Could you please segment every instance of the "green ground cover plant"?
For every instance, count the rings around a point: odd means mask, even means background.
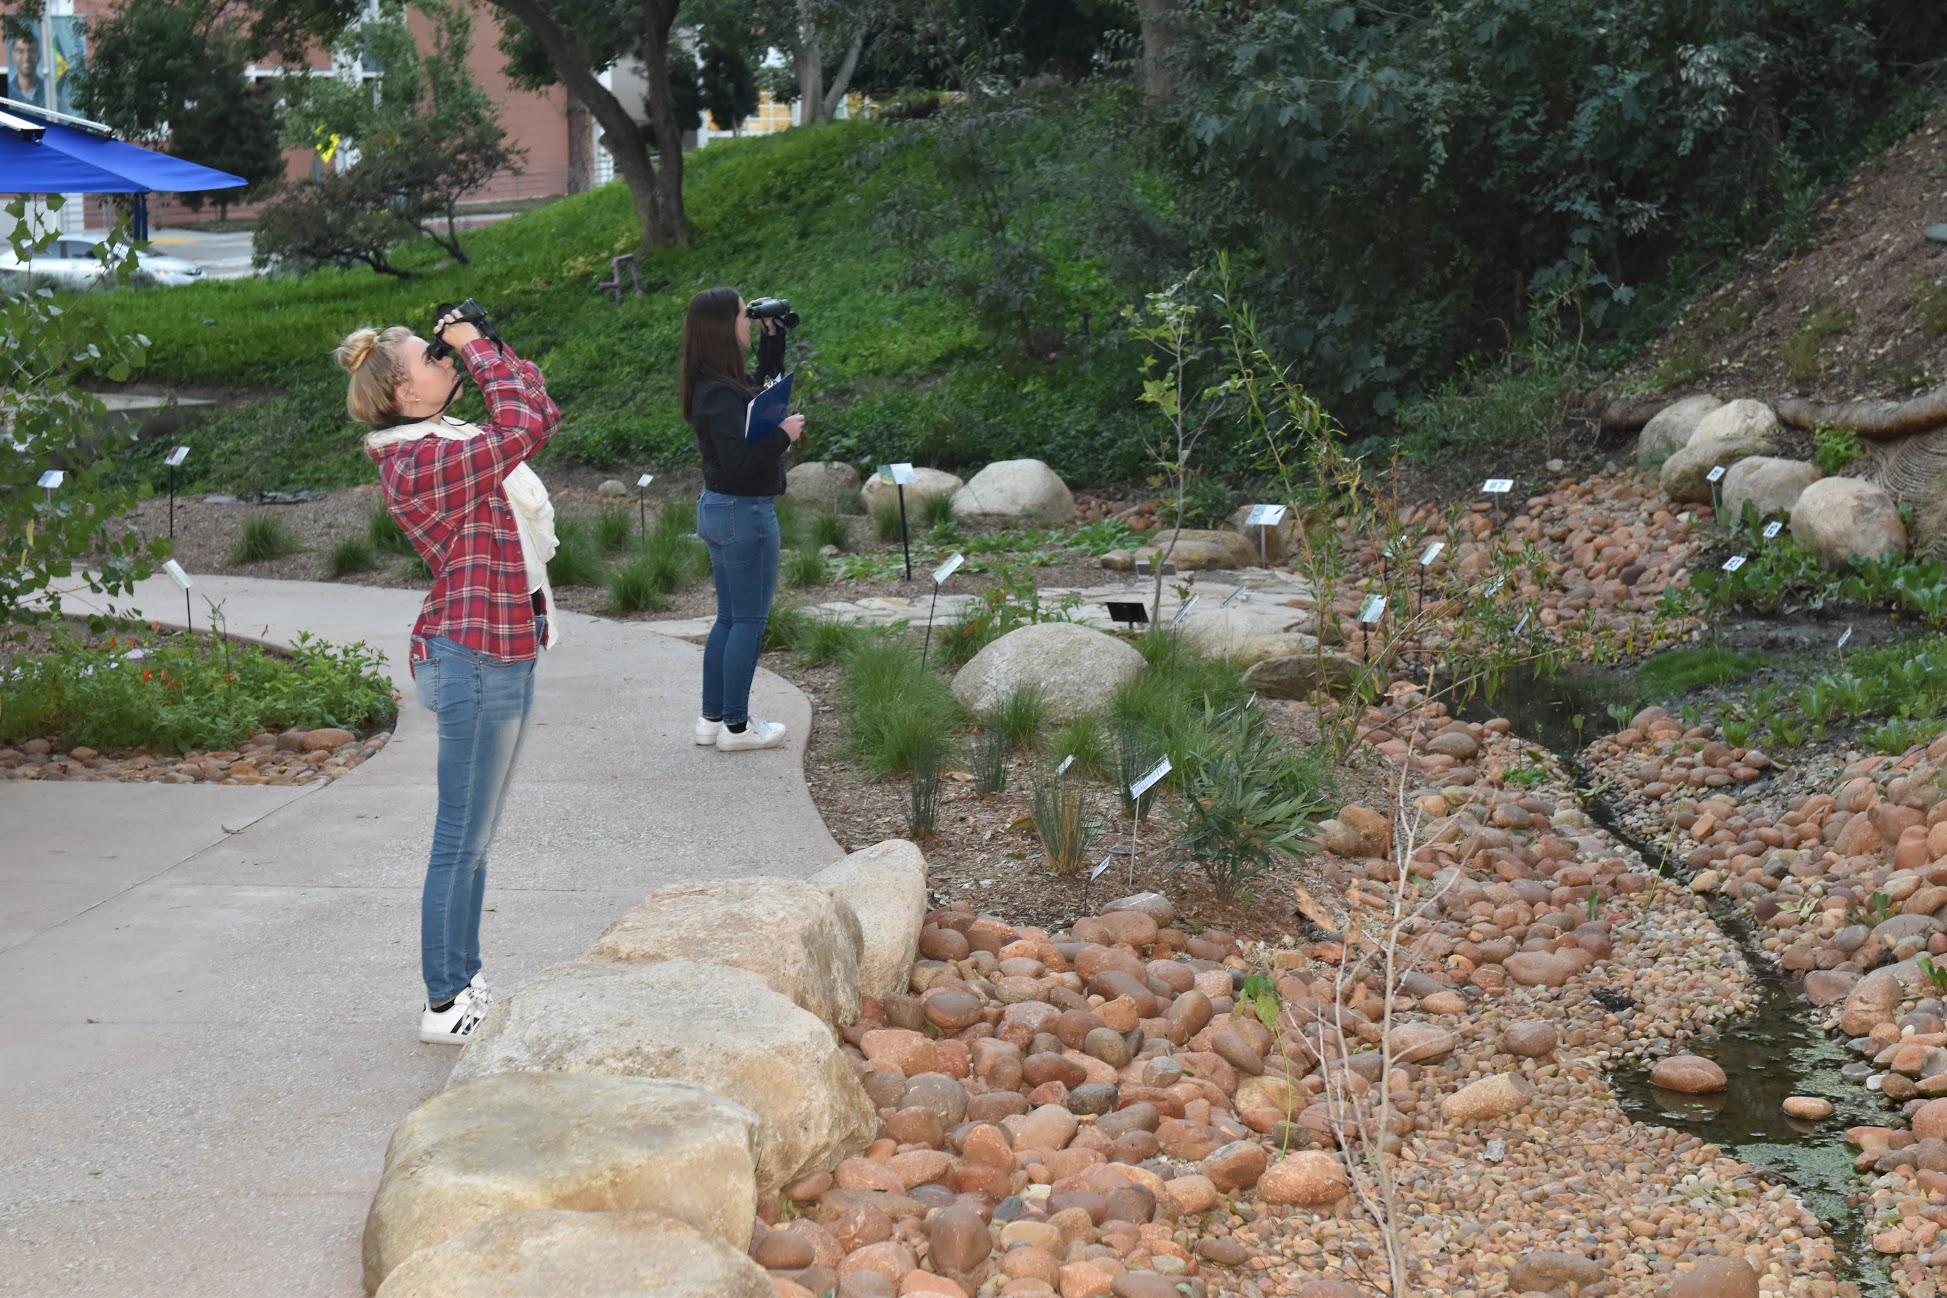
[[[1667,651],[1648,658],[1636,667],[1636,677],[1647,696],[1656,697],[1679,694],[1701,686],[1721,684],[1745,679],[1773,663],[1771,656],[1760,652],[1738,652],[1706,647],[1695,647]]]
[[[392,725],[398,706],[382,653],[361,643],[341,647],[301,633],[290,657],[214,634],[162,636],[151,630],[88,641],[60,628],[49,651],[16,663],[0,722],[0,743],[42,737],[116,754],[144,746],[163,753],[230,749],[268,729],[337,727],[364,734]]]
[[[230,556],[231,564],[238,565],[278,559],[299,552],[302,548],[283,519],[271,514],[258,514],[247,520]]]

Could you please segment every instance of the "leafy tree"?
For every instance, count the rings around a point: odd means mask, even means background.
[[[753,55],[747,35],[719,27],[703,29],[700,45],[699,93],[703,107],[715,121],[735,132],[740,132],[742,124],[759,107],[759,93]]]
[[[244,70],[251,57],[244,22],[220,0],[125,0],[119,9],[90,25],[91,57],[81,72],[79,108],[125,135],[185,158],[244,177],[250,184],[244,199],[284,173],[275,100],[262,87],[253,87]],[[215,201],[221,216],[239,196],[237,190],[179,195],[192,210],[200,211],[204,201]]]
[[[0,295],[0,437],[10,444],[0,461],[0,611],[0,629],[17,644],[25,643],[28,626],[62,616],[64,592],[81,588],[112,599],[126,594],[169,549],[167,540],[149,540],[118,524],[137,501],[133,486],[113,484],[109,472],[114,453],[135,437],[133,432],[103,432],[104,406],[88,389],[100,383],[126,381],[144,362],[148,339],[116,332],[93,322],[86,313],[65,311],[45,289],[21,295]],[[36,234],[24,198],[7,205],[12,252],[23,260],[49,247],[59,231]],[[126,282],[135,263],[124,228],[96,249],[112,279]],[[49,469],[65,473],[59,488],[44,489],[37,484]],[[61,199],[49,197],[47,207],[58,211]]]
[[[508,147],[493,104],[472,78],[467,65],[471,21],[463,7],[443,0],[414,0],[434,21],[433,50],[420,53],[402,7],[395,5],[348,32],[337,52],[355,67],[367,58],[378,68],[378,79],[319,77],[288,80],[287,144],[320,147],[321,155],[347,149],[354,160],[342,170],[286,185],[261,218],[255,248],[260,263],[278,255],[301,264],[365,264],[385,274],[404,275],[387,257],[388,249],[416,234],[431,238],[462,264],[468,261],[457,227],[457,205],[501,171],[518,167],[522,154]]]

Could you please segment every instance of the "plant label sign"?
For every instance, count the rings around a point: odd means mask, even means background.
[[[1483,494],[1498,495],[1511,493],[1514,484],[1512,479],[1502,478],[1489,478],[1483,484],[1481,490]]]
[[[1238,602],[1246,594],[1247,587],[1241,585],[1219,605],[1221,609],[1228,609]]]
[[[1108,601],[1105,605],[1112,623],[1139,625],[1147,624],[1149,620],[1146,606],[1140,602]]]
[[[1498,576],[1488,583],[1484,589],[1483,594],[1490,597],[1496,594],[1502,588],[1505,578]]]
[[[164,464],[170,467],[176,467],[183,463],[191,449],[186,446],[177,446],[165,457]]]
[[[1359,612],[1358,621],[1365,624],[1376,624],[1383,617],[1388,601],[1387,596],[1371,595],[1363,603]]]
[[[1173,768],[1170,760],[1166,755],[1153,767],[1129,786],[1132,799],[1138,799],[1157,783],[1170,773]]]
[[[188,591],[193,584],[191,578],[175,559],[165,560],[162,566],[165,572],[180,589]]]
[[[1530,614],[1524,612],[1523,616],[1518,622],[1514,628],[1513,634],[1520,635],[1525,629],[1529,621]]]
[[[65,474],[63,470],[47,470],[38,478],[38,486],[48,490],[56,489],[62,486]]]
[[[1766,525],[1762,535],[1764,539],[1768,540],[1775,539],[1782,529],[1783,524],[1779,521],[1774,521]]]
[[[1746,562],[1746,556],[1739,555],[1728,558],[1722,565],[1722,570],[1728,573],[1734,573],[1743,567]]]
[[[1443,552],[1446,547],[1446,542],[1437,540],[1429,544],[1419,557],[1420,566],[1430,566]]]
[[[1288,510],[1284,504],[1254,504],[1246,519],[1246,525],[1264,527],[1277,526],[1284,518]]]
[[[648,487],[653,481],[654,475],[650,473],[643,473],[638,479],[637,485],[639,489]]]
[[[1072,765],[1075,759],[1072,753],[1059,763],[1055,770],[1055,776],[1062,776]]]
[[[888,485],[913,485],[916,481],[916,475],[912,463],[896,463],[879,466],[879,477]]]
[[[1719,482],[1726,475],[1726,470],[1724,466],[1720,465],[1712,468],[1706,476],[1708,482],[1713,483]]]
[[[1837,643],[1837,648],[1842,650],[1847,644],[1852,637],[1854,630],[1854,626],[1850,623]]]
[[[1114,856],[1112,855],[1107,857],[1097,866],[1090,873],[1089,878],[1092,881],[1098,878],[1107,870],[1114,860]]]
[[[942,584],[962,567],[965,562],[965,555],[960,552],[956,552],[935,570],[933,577],[933,581],[936,586]]]
[[[1200,598],[1200,594],[1192,593],[1175,615],[1169,625],[1172,630],[1190,613]]]

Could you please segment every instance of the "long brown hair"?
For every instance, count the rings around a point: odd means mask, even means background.
[[[744,355],[735,335],[735,323],[742,299],[736,289],[720,285],[695,294],[687,310],[681,364],[681,407],[685,419],[690,418],[694,389],[705,380],[724,382],[750,395],[753,390],[744,369]]]

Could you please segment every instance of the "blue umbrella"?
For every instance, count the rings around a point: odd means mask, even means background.
[[[0,98],[0,192],[18,194],[196,192],[247,186],[247,179],[110,138],[106,128]],[[146,238],[146,201],[137,198],[136,238]],[[88,126],[93,130],[64,125],[55,118]]]

